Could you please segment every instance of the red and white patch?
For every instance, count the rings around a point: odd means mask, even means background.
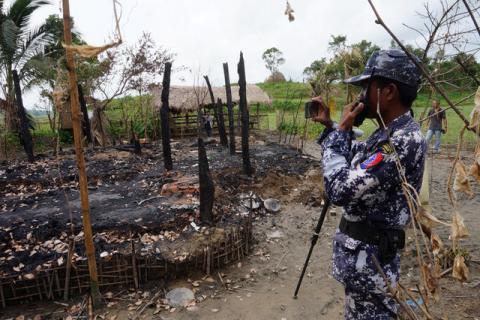
[[[371,156],[366,160],[362,163],[360,165],[361,168],[364,169],[368,169],[377,165],[382,162],[384,158],[381,152],[377,152]]]

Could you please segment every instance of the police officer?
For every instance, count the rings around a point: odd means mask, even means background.
[[[395,319],[399,308],[394,299],[389,295],[385,281],[374,264],[373,257],[378,260],[392,287],[396,287],[399,276],[400,251],[405,245],[405,226],[410,222],[411,214],[402,187],[402,181],[395,160],[397,156],[408,183],[419,192],[421,186],[426,150],[426,143],[418,125],[411,116],[410,109],[416,97],[420,79],[420,72],[404,53],[398,50],[383,50],[374,52],[368,61],[362,74],[344,81],[362,87],[359,101],[345,106],[341,121],[337,125],[331,120],[328,108],[320,97],[312,98],[318,105],[318,113],[313,119],[326,127],[318,141],[323,150],[324,177],[326,194],[332,203],[343,208],[343,216],[333,242],[333,275],[345,287],[345,319]],[[380,127],[364,142],[355,141],[352,126],[361,124],[364,118],[375,119]]]

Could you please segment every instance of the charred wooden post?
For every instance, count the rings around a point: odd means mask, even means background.
[[[219,135],[221,139],[220,125],[220,121],[217,108],[216,105],[215,98],[214,96],[212,87],[210,82],[208,76],[205,75],[204,78],[206,82],[210,97],[211,101],[212,109],[213,107],[215,122],[216,120],[218,131],[219,129]]]
[[[72,44],[71,23],[69,0],[62,0],[63,6],[64,38],[66,46],[66,61],[69,79],[72,115],[72,120],[74,135],[75,150],[78,170],[79,174],[79,178],[81,205],[86,253],[90,278],[90,293],[94,304],[98,306],[101,297],[99,291],[97,268],[90,215],[88,195],[88,184],[86,172],[85,162],[81,140],[80,112],[78,95],[77,78],[74,58],[72,50],[67,47]]]
[[[80,84],[78,84],[79,99],[82,115],[83,113],[83,121],[82,126],[83,132],[88,142],[88,143],[92,143],[93,139],[92,140],[91,129],[90,120],[88,116],[88,112],[86,103],[82,88]]]
[[[239,84],[239,105],[241,116],[241,121],[242,125],[241,127],[242,147],[243,169],[244,173],[249,176],[253,173],[253,169],[251,165],[250,159],[249,146],[249,118],[247,102],[246,85],[245,66],[243,57],[243,53],[241,51],[240,56],[240,60],[238,64]]]
[[[221,145],[225,147],[228,147],[228,140],[225,128],[224,118],[223,107],[223,103],[222,101],[219,97],[217,100],[216,107],[218,118],[218,127],[220,138]]]
[[[169,171],[173,169],[173,163],[171,153],[170,137],[169,114],[169,97],[170,83],[171,67],[172,65],[170,61],[165,64],[165,69],[164,73],[163,84],[161,99],[162,104],[160,112],[161,121],[162,137],[162,141],[164,161],[164,165],[165,169]]]
[[[198,150],[199,172],[200,201],[200,219],[202,223],[210,224],[213,220],[213,211],[214,195],[215,189],[212,177],[209,169],[209,165],[205,147],[203,139],[199,137],[198,140]]]
[[[30,131],[32,127],[24,107],[23,102],[21,90],[20,83],[17,71],[15,69],[13,72],[13,79],[15,90],[17,109],[17,114],[20,124],[19,130],[20,140],[23,147],[26,153],[29,162],[34,162],[33,143],[32,137]]]
[[[142,154],[141,144],[140,143],[137,135],[134,130],[133,121],[131,121],[130,124],[131,133],[131,137],[130,142],[133,144],[134,148],[134,153],[138,155]]]
[[[230,154],[233,155],[235,154],[235,133],[234,118],[233,105],[231,87],[229,73],[228,64],[224,62],[223,67],[224,71],[225,83],[227,103],[228,117],[229,127],[230,149]]]
[[[134,149],[134,154],[141,155],[142,153],[141,145],[138,139],[134,139],[133,143]]]

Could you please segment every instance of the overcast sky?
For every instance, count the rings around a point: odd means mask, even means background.
[[[374,23],[374,16],[366,0],[290,0],[290,4],[295,11],[295,21],[290,23],[284,13],[286,1],[280,0],[119,0],[122,6],[121,30],[126,44],[134,44],[144,31],[150,32],[156,43],[177,54],[174,66],[184,66],[209,75],[214,85],[223,85],[222,62],[229,62],[231,81],[237,81],[236,65],[239,57],[239,51],[243,51],[246,64],[247,82],[255,83],[263,81],[269,74],[261,58],[264,50],[271,47],[277,47],[283,52],[286,62],[280,69],[288,79],[303,81],[302,70],[314,60],[328,55],[327,48],[330,35],[346,34],[349,44],[365,39],[385,48],[389,47],[390,39],[384,30]],[[106,43],[113,33],[114,27],[112,0],[71,0],[71,14],[75,20],[76,28],[90,45],[101,45]],[[415,43],[418,35],[404,27],[402,23],[419,26],[420,22],[415,12],[421,11],[424,2],[420,0],[404,0],[400,1],[376,0],[375,3],[380,13],[391,28],[404,42]],[[52,5],[39,11],[32,21],[32,24],[39,23],[49,15],[60,13],[60,0],[52,0]],[[173,84],[193,85],[192,77],[187,73],[171,75]],[[28,94],[29,104],[34,103],[33,94]],[[439,1],[429,1],[434,9]]]

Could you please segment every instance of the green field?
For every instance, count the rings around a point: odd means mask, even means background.
[[[297,136],[303,135],[305,123],[303,104],[310,99],[311,93],[309,85],[296,82],[272,83],[263,83],[257,84],[272,97],[272,106],[263,105],[259,107],[262,115],[260,119],[260,128],[266,130],[279,130],[291,134],[296,132]],[[133,123],[133,129],[141,139],[144,135],[146,122],[147,136],[152,137],[158,137],[158,115],[151,106],[151,96],[145,96],[141,98],[137,97],[117,98],[107,110],[107,115],[109,119],[108,132],[115,140],[128,139]],[[57,136],[51,129],[46,116],[35,116],[34,120],[36,129],[32,132],[36,154],[55,149]],[[456,144],[458,140],[458,135],[464,124],[453,110],[448,110],[447,115],[449,131],[441,138],[444,144]],[[22,151],[17,135],[2,131],[0,138],[0,147],[3,155],[13,155]],[[333,115],[334,120],[339,120],[345,100],[345,87],[341,84],[333,86],[331,99],[335,100],[335,111]],[[413,108],[417,121],[431,103],[428,93],[421,92],[414,104]],[[315,139],[321,132],[324,126],[309,121],[307,125],[307,135],[309,139]],[[473,106],[473,97],[464,102],[458,107],[468,119]],[[447,94],[454,103],[469,95],[473,92],[451,91]],[[376,125],[368,119],[361,127],[365,134],[362,139],[366,137],[376,129]],[[69,133],[60,133],[61,146],[71,146],[73,139]],[[470,144],[476,142],[474,134],[468,131],[465,134],[465,141]],[[446,101],[436,96],[443,107],[447,106]],[[284,119],[282,127],[280,126],[282,115]],[[421,129],[425,132],[427,128],[425,124]],[[256,110],[252,110],[251,115],[255,116]]]
[[[303,117],[303,104],[310,99],[310,89],[307,84],[286,82],[275,84],[257,84],[271,96],[273,101],[271,109],[264,108],[269,114],[268,128],[273,129],[279,126],[277,113],[284,114],[284,123],[281,129],[290,132],[296,131],[303,134],[305,120]],[[459,133],[463,126],[463,123],[457,114],[452,110],[446,110],[448,122],[448,131],[442,138],[443,143],[452,144],[457,143]],[[431,100],[428,93],[420,92],[418,97],[413,106],[414,115],[417,120],[431,104]],[[343,85],[339,85],[335,88],[338,96],[331,97],[335,100],[336,109],[333,115],[334,120],[338,121],[341,115],[341,110],[345,102],[344,94],[345,90]],[[310,122],[307,126],[309,138],[314,138],[318,136],[323,129],[322,125]],[[450,91],[448,94],[449,99],[455,103],[472,94],[472,92]],[[467,119],[468,119],[473,107],[473,97],[458,106]],[[377,128],[373,121],[366,120],[360,128],[365,132],[364,139]],[[465,134],[465,142],[470,143],[475,142],[475,135],[471,132],[467,131]],[[436,98],[444,108],[448,106],[444,99],[438,96]],[[298,107],[299,111],[296,123],[294,120]],[[422,129],[425,133],[427,129],[424,123]],[[262,127],[266,128],[266,122],[265,120]]]

